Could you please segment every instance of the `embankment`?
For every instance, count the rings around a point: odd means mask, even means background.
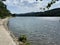
[[[16,45],[16,44],[13,40],[13,38],[9,35],[11,34],[8,30],[8,26],[7,26],[9,18],[4,18],[6,19],[0,19],[0,45]]]

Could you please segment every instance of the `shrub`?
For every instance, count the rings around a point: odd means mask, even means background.
[[[20,35],[20,38],[19,36],[18,41],[25,42],[27,41],[27,39],[26,35]]]
[[[30,45],[30,43],[28,42],[26,42],[25,45]]]

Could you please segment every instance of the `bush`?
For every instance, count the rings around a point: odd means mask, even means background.
[[[19,36],[18,41],[25,42],[27,41],[27,39],[26,35],[20,35],[20,38]]]
[[[30,43],[28,42],[26,42],[25,45],[30,45]]]

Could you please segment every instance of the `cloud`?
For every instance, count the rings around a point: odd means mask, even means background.
[[[40,6],[41,8],[46,7],[47,3],[51,1],[52,0],[47,1],[49,0],[37,1],[36,3],[36,0],[6,0],[6,2],[4,2],[7,6],[8,10],[10,10],[12,14],[13,13],[21,13],[34,12],[39,12],[44,10],[40,10]],[[60,5],[60,2],[58,2],[54,5],[51,5],[53,6],[49,9],[55,8],[56,7],[56,8],[59,7],[60,7],[59,3]],[[57,7],[55,6],[57,5]]]
[[[59,8],[60,8],[60,0],[58,1],[54,4],[52,5],[50,9]]]

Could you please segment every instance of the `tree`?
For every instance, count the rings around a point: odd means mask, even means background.
[[[11,14],[9,10],[8,11],[6,5],[1,1],[5,1],[6,0],[1,0],[0,3],[0,18],[4,18],[10,16]]]

